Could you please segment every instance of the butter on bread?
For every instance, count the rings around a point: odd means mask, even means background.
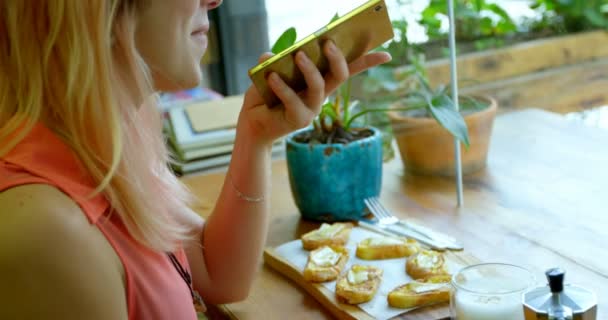
[[[323,246],[314,250],[309,253],[308,261],[304,270],[303,275],[304,279],[311,282],[322,282],[331,281],[337,279],[348,260],[349,256],[348,250],[346,248],[339,246],[333,247]]]
[[[450,298],[450,293],[451,287],[450,283],[451,277],[448,275],[437,275],[425,279],[417,280],[411,282],[393,289],[387,296],[388,303],[391,307],[398,308],[411,308],[444,302],[448,302]]]
[[[361,259],[368,260],[388,259],[406,257],[416,253],[420,250],[417,241],[413,239],[409,239],[401,237],[391,237],[382,236],[378,237],[373,237],[364,239],[357,245],[356,256]]]
[[[360,265],[353,265],[349,270],[340,277],[336,284],[336,290],[335,290],[338,301],[350,304],[357,304],[369,301],[374,297],[380,285],[382,278],[383,270],[377,267]]]
[[[442,253],[430,250],[422,250],[407,259],[406,266],[406,272],[414,279],[421,279],[439,275],[449,275],[445,263],[445,259]]]
[[[302,245],[305,250],[313,250],[323,246],[344,246],[348,241],[352,229],[354,225],[351,223],[339,223],[329,224],[323,223],[320,228],[309,232],[305,234],[301,237]]]

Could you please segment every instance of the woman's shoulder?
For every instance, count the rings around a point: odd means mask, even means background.
[[[2,224],[0,224],[0,228],[8,229],[16,227],[20,230],[19,234],[26,236],[32,231],[42,232],[46,229],[71,233],[81,233],[80,236],[86,236],[87,233],[84,228],[80,228],[85,224],[88,224],[86,217],[78,205],[68,196],[52,185],[44,184],[32,184],[19,185],[0,192],[0,214],[2,217]]]
[[[117,316],[122,319],[126,312],[126,304],[122,266],[114,251],[98,228],[90,224],[79,206],[66,195],[53,186],[40,184],[29,184],[10,188],[0,193],[0,283],[11,283],[12,298],[15,308],[31,308],[31,302],[36,301],[37,308],[48,313],[75,311],[75,315],[91,314],[97,312],[106,316]],[[102,297],[118,304],[115,310],[97,310],[91,307],[90,302],[78,298],[83,296]],[[0,319],[3,312],[11,313],[8,309],[0,312]],[[63,306],[67,311],[57,310]],[[31,286],[23,285],[28,283],[36,283]]]
[[[64,254],[77,254],[78,252],[70,253],[70,248],[76,249],[77,245],[89,246],[93,249],[98,249],[101,254],[105,253],[105,249],[109,249],[112,255],[114,251],[98,228],[90,224],[81,208],[67,195],[52,185],[40,184],[27,184],[13,187],[0,192],[0,248],[9,245],[14,248],[23,248],[40,243],[49,246],[53,245],[57,249],[64,249]],[[78,239],[78,244],[67,241],[69,239]]]

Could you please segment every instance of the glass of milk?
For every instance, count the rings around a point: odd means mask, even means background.
[[[452,281],[453,288],[450,305],[452,319],[461,320],[524,320],[524,311],[522,300],[522,294],[534,285],[535,279],[531,272],[524,268],[515,265],[496,263],[487,263],[466,267],[453,276]]]

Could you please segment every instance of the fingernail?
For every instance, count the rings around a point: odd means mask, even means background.
[[[304,63],[306,62],[306,58],[307,58],[304,52],[300,51],[297,54],[296,58],[298,63]]]
[[[269,81],[272,83],[276,83],[274,84],[278,83],[278,75],[274,72],[269,75]]]
[[[330,43],[326,46],[328,46],[328,49],[330,53],[335,53],[336,51],[336,47],[334,43],[332,42],[334,41],[327,41]]]

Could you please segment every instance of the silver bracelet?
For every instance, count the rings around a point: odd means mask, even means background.
[[[257,197],[253,197],[246,195],[243,193],[236,187],[232,178],[232,174],[228,170],[228,178],[230,182],[232,188],[236,193],[239,198],[249,202],[257,203],[262,202],[266,199],[264,196]]]

